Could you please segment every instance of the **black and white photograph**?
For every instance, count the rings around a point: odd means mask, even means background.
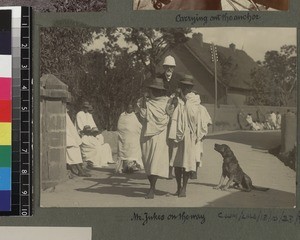
[[[289,0],[133,0],[134,4],[133,9],[136,10],[212,10],[235,11],[285,11],[289,10]]]
[[[41,207],[184,207],[253,208],[294,208],[296,204],[297,104],[297,28],[236,27],[188,28],[86,28],[41,27],[40,32],[40,125]]]
[[[1,0],[0,5],[1,6],[27,6],[31,7],[37,12],[47,13],[48,12],[97,12],[101,11],[106,10],[106,1],[108,0]]]

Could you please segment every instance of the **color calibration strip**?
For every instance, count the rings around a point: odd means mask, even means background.
[[[12,145],[10,149],[11,167],[12,176],[11,177],[11,207],[10,211],[1,210],[0,215],[26,216],[30,216],[32,212],[31,206],[32,200],[31,172],[32,170],[32,117],[31,113],[32,107],[32,92],[31,69],[31,9],[27,7],[0,7],[0,10],[7,9],[11,10],[11,27],[12,37],[11,41],[12,63],[11,67],[12,75],[11,87],[12,91],[11,138]]]
[[[12,10],[0,10],[0,211],[11,211],[11,207],[12,201],[11,202],[12,180],[11,174],[12,172],[12,139],[12,45],[11,47],[12,39]]]

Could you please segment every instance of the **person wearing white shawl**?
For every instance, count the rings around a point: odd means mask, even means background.
[[[140,144],[141,132],[142,126],[137,117],[134,111],[133,106],[130,102],[127,107],[125,111],[120,115],[117,126],[118,136],[118,162],[116,168],[116,172],[122,172],[131,173],[136,169],[134,167],[142,169],[143,168],[141,148]]]
[[[69,168],[72,173],[79,176],[84,177],[88,177],[91,175],[84,171],[82,167],[83,161],[81,155],[80,146],[82,143],[80,136],[79,136],[75,127],[67,111],[66,116],[66,161]]]
[[[81,135],[82,132],[85,126],[90,126],[91,128],[96,127],[96,125],[92,115],[90,112],[93,109],[89,102],[83,102],[82,106],[82,110],[77,113],[76,118],[75,125],[79,135]]]
[[[180,82],[180,87],[182,91],[181,99],[178,104],[174,111],[169,136],[174,141],[171,162],[170,160],[170,165],[175,167],[175,174],[177,185],[177,192],[178,197],[186,197],[186,190],[187,186],[191,173],[196,171],[196,145],[201,139],[201,119],[199,106],[200,104],[200,99],[197,95],[192,92],[193,85],[193,77],[189,75],[185,75],[183,79]],[[174,134],[174,129],[176,130]]]
[[[148,87],[150,91],[150,98],[145,97],[138,101],[139,112],[142,118],[143,118],[141,143],[142,149],[142,158],[147,176],[150,183],[150,188],[148,193],[145,198],[148,199],[153,199],[155,194],[155,188],[158,177],[168,178],[169,174],[169,151],[167,143],[167,135],[170,112],[169,111],[169,97],[166,96],[166,90],[164,87],[162,79],[156,78]]]

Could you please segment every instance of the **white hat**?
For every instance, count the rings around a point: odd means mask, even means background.
[[[163,66],[167,65],[168,66],[174,66],[175,68],[176,65],[174,57],[170,56],[167,56],[164,60]]]

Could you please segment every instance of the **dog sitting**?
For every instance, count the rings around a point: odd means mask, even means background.
[[[245,173],[243,171],[239,164],[237,159],[232,151],[228,145],[224,144],[220,145],[221,144],[215,144],[214,149],[215,150],[221,154],[223,158],[222,173],[221,178],[219,184],[213,189],[218,189],[227,190],[232,183],[234,183],[233,187],[239,189],[243,191],[249,192],[252,190],[266,191],[270,189],[266,188],[264,188],[253,186],[252,183],[251,178]],[[226,187],[221,188],[223,184],[226,177],[230,178],[229,179],[225,186]]]

